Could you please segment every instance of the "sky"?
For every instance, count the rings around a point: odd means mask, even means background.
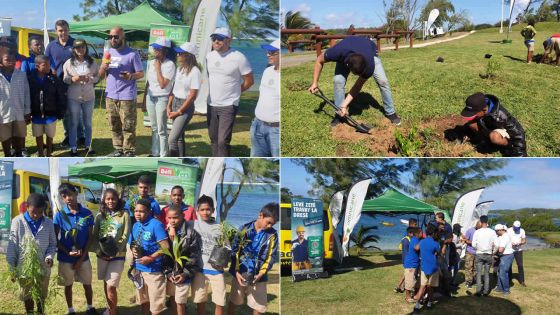
[[[479,201],[495,200],[491,209],[517,209],[529,207],[540,208],[551,208],[556,209],[560,208],[560,159],[548,158],[526,158],[522,159],[510,159],[506,167],[497,173],[509,176],[508,180],[502,183],[486,188]],[[309,181],[311,178],[302,167],[296,165],[289,159],[282,159],[281,164],[281,188],[288,188],[296,195],[309,196],[308,192],[311,188]]]
[[[355,0],[351,1],[315,0],[281,0],[281,12],[294,11],[299,11],[304,16],[309,18],[314,23],[325,29],[334,28],[348,28],[350,24],[361,27],[376,27],[383,24],[384,9],[382,0]],[[454,6],[456,11],[466,10],[474,24],[489,23],[493,24],[499,21],[501,17],[501,0],[451,0]],[[516,0],[516,7],[523,7],[529,0]],[[426,3],[426,0],[418,0],[422,4]],[[509,13],[508,8],[503,11]],[[506,20],[508,15],[504,13]],[[388,0],[387,3],[392,2]]]

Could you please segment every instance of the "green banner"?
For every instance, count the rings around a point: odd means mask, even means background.
[[[155,197],[159,204],[166,204],[170,203],[170,196],[172,187],[178,185],[183,187],[185,195],[184,200],[184,204],[194,205],[196,184],[197,182],[198,168],[196,167],[160,161],[158,161],[158,170],[155,191]]]
[[[180,46],[187,41],[188,41],[189,37],[190,27],[188,26],[173,25],[155,24],[151,24],[150,27],[151,27],[149,41],[150,44],[155,42],[158,37],[164,37],[172,41],[175,46]],[[151,60],[153,56],[152,53],[152,49],[150,46],[149,51],[149,56]]]
[[[11,219],[12,191],[13,175],[13,162],[5,161],[0,161],[0,253],[6,253],[7,248],[9,240],[10,229]]]
[[[291,211],[292,215],[291,224],[292,238],[292,245],[291,249],[292,257],[292,275],[298,275],[312,273],[321,273],[323,270],[323,239],[324,235],[323,226],[323,204],[321,200],[306,198],[293,198]]]

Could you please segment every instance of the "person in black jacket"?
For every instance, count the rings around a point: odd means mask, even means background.
[[[451,141],[464,139],[479,140],[483,142],[489,142],[500,150],[503,156],[514,157],[523,157],[527,156],[527,151],[525,137],[525,131],[519,122],[501,105],[500,101],[496,96],[489,94],[484,94],[479,92],[469,96],[466,100],[466,105],[460,115],[469,122],[461,126],[456,126],[454,129],[446,130],[445,135],[446,139]]]
[[[167,213],[168,226],[166,228],[169,235],[170,247],[171,253],[174,253],[173,246],[178,246],[179,250],[180,264],[173,257],[165,256],[163,262],[163,271],[168,280],[166,290],[172,304],[172,314],[184,315],[186,311],[185,308],[190,292],[191,283],[196,272],[201,272],[198,261],[201,259],[201,241],[200,236],[194,229],[193,221],[188,222],[184,220],[184,215],[182,209],[177,205],[169,205]],[[174,245],[176,237],[178,240],[178,245]]]
[[[66,106],[66,97],[64,85],[60,79],[51,73],[50,66],[50,59],[42,54],[35,57],[35,63],[36,69],[32,70],[28,77],[31,100],[31,110],[32,134],[36,139],[38,150],[38,156],[45,156],[44,148],[43,135],[46,134],[46,156],[51,156],[53,149],[53,141],[56,131],[56,121],[64,117]]]

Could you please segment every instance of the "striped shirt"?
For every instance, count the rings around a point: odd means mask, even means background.
[[[29,87],[25,72],[14,70],[10,82],[0,72],[0,124],[9,123],[13,121],[24,121],[24,116],[31,113],[31,105]]]
[[[29,226],[25,219],[23,214],[21,214],[12,219],[10,235],[7,250],[6,259],[10,267],[14,268],[23,263],[23,258],[21,254],[21,247],[25,234],[33,235]],[[52,220],[45,216],[42,222],[35,237],[35,239],[39,248],[39,253],[41,256],[41,263],[47,258],[50,258],[54,260],[54,256],[57,250],[57,243]]]

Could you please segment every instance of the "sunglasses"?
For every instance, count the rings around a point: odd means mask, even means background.
[[[279,51],[277,51],[273,52],[267,51],[267,56],[275,56],[279,55]]]
[[[211,40],[214,41],[220,41],[220,42],[225,40],[225,37],[213,36],[211,36]]]
[[[108,35],[108,38],[109,40],[114,39],[118,40],[120,37],[119,35]]]

